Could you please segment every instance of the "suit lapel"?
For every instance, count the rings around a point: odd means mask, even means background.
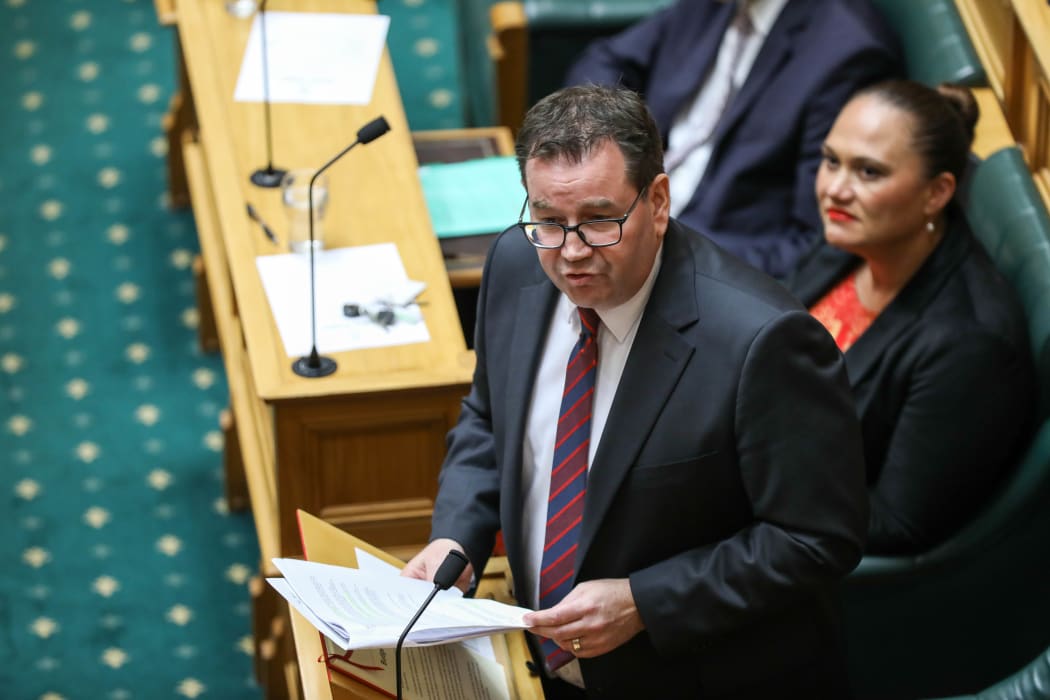
[[[707,17],[698,21],[697,26],[702,32],[698,35],[690,35],[688,43],[681,46],[680,51],[673,52],[677,55],[675,70],[668,74],[660,73],[660,79],[665,81],[660,99],[651,101],[650,108],[663,136],[665,144],[672,124],[679,110],[691,104],[698,90],[714,66],[723,36],[734,15],[735,3],[708,2],[712,10]]]
[[[950,227],[941,242],[915,275],[894,299],[875,319],[870,326],[844,354],[850,385],[855,386],[873,369],[888,347],[902,334],[911,328],[919,319],[923,311],[937,294],[968,253],[971,239],[968,230],[961,226]]]
[[[522,450],[526,421],[535,378],[551,314],[558,297],[558,291],[541,272],[542,282],[521,288],[518,300],[508,363],[506,390],[507,396],[501,401],[507,410],[507,432],[502,462],[504,486],[502,490],[511,497],[502,500],[508,517],[503,518],[505,542],[521,542],[521,534],[523,496],[521,488]],[[514,561],[514,565],[523,566],[523,561]],[[513,553],[521,548],[512,548]]]
[[[807,308],[811,307],[826,294],[845,276],[863,262],[860,258],[822,242],[817,248],[805,256],[785,284],[793,295],[803,303]]]
[[[698,318],[695,289],[695,269],[689,248],[683,239],[686,234],[673,221],[665,239],[662,266],[643,315],[608,416],[589,476],[584,517],[580,536],[577,571],[623,480],[636,460],[638,454],[695,349],[680,333],[681,329],[696,322]]]
[[[766,90],[769,83],[777,73],[779,68],[790,59],[797,41],[796,36],[805,26],[808,20],[809,3],[801,2],[787,2],[765,40],[744,83],[730,104],[724,117],[720,121],[712,137],[717,149],[725,133],[743,117],[751,112],[752,103]]]

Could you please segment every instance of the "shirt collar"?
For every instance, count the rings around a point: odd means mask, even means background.
[[[605,328],[615,337],[618,343],[624,342],[632,328],[639,320],[650,296],[661,266],[662,254],[662,241],[650,273],[638,292],[624,303],[616,307],[597,312]],[[556,313],[573,326],[574,332],[578,334],[580,322],[575,305],[563,292],[560,296]]]
[[[788,0],[741,0],[745,3],[755,34],[762,36],[767,36],[784,6],[787,4]]]

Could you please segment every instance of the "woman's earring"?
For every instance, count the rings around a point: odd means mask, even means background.
[[[932,220],[928,220],[926,224],[926,228],[927,232],[931,233],[931,234],[935,232],[935,225],[933,221]]]

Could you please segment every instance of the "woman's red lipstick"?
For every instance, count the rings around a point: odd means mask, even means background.
[[[843,210],[835,208],[829,208],[827,211],[827,215],[828,219],[834,222],[845,222],[853,220],[856,218],[851,214]]]

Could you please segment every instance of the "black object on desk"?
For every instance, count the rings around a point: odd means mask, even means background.
[[[390,128],[384,117],[379,116],[366,124],[358,130],[355,141],[345,148],[314,172],[308,187],[308,201],[310,206],[309,231],[310,306],[311,320],[311,335],[312,347],[309,355],[295,360],[292,365],[292,369],[297,375],[307,378],[318,378],[332,374],[337,368],[336,362],[330,358],[319,354],[317,348],[316,313],[314,222],[315,214],[314,210],[313,187],[318,176],[356,146],[367,144],[387,133]]]
[[[248,216],[254,221],[259,224],[267,238],[276,246],[278,242],[276,235],[266,222],[262,219],[251,203],[247,203],[246,208]]]
[[[271,103],[269,93],[268,58],[266,31],[266,8],[267,0],[262,0],[259,7],[260,36],[261,42],[263,95],[266,142],[267,164],[264,168],[258,169],[251,174],[250,181],[257,186],[265,188],[278,188],[287,171],[283,169],[275,168],[273,164],[273,156],[271,116]]]

